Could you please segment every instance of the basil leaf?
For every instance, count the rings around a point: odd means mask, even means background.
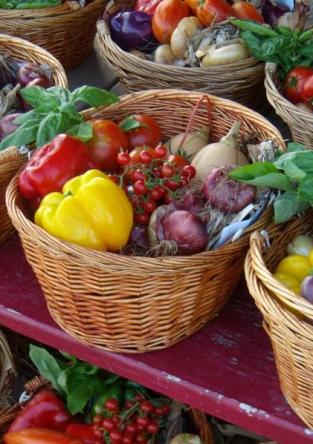
[[[288,143],[287,148],[287,152],[296,152],[303,151],[307,150],[306,146],[302,144],[294,142],[290,142],[292,143]]]
[[[274,200],[273,206],[274,210],[274,222],[277,224],[282,223],[287,221],[297,214],[302,213],[307,210],[311,206],[307,203],[301,202],[298,201],[296,190],[291,192],[286,192]]]
[[[292,184],[286,175],[282,173],[277,173],[273,172],[275,173],[270,173],[266,175],[260,176],[253,179],[248,180],[244,180],[243,182],[257,187],[261,187],[272,188],[281,190],[285,191],[289,191],[293,190],[293,188]]]
[[[33,110],[31,110],[19,116],[15,119],[13,123],[17,125],[21,125],[25,123],[27,121],[36,118],[37,116],[36,112]]]
[[[303,202],[312,202],[313,204],[313,174],[308,174],[299,182],[298,189],[298,199]]]
[[[53,94],[55,98],[57,98],[59,102],[59,104],[68,104],[70,101],[71,93],[68,89],[58,86],[52,86],[54,87],[49,87],[47,90],[48,92]]]
[[[284,45],[284,38],[281,36],[277,36],[272,38],[268,39],[262,43],[261,48],[262,57],[268,60],[269,62],[270,56],[274,55],[282,49]]]
[[[251,164],[245,165],[237,168],[230,172],[230,177],[237,180],[243,181],[253,179],[257,177],[266,175],[274,172],[278,172],[278,170],[273,163],[269,162],[257,162]]]
[[[125,132],[139,128],[148,128],[150,127],[146,124],[142,122],[138,122],[132,115],[130,115],[122,121],[119,125],[120,128]]]
[[[307,57],[311,62],[312,65],[313,57],[313,42],[311,43],[307,43],[298,49],[298,55],[300,55],[303,57]],[[309,64],[308,66],[310,66]]]
[[[83,86],[78,88],[71,93],[71,103],[83,102],[93,107],[97,107],[103,105],[108,105],[119,102],[119,99],[117,95],[109,91],[104,90],[96,87],[88,86]]]
[[[0,151],[12,146],[21,147],[22,145],[26,145],[32,143],[36,140],[36,137],[41,118],[40,120],[37,118],[33,120],[28,120],[22,125],[13,133],[9,135],[4,139],[0,143]]]
[[[84,142],[86,142],[92,138],[93,134],[93,129],[91,124],[87,122],[82,122],[70,128],[66,133],[79,139]]]
[[[277,34],[271,27],[267,25],[263,25],[259,24],[254,21],[250,20],[232,19],[231,18],[230,22],[240,29],[245,31],[249,31],[253,33],[257,34],[261,36],[268,36],[273,37],[277,36]]]
[[[20,92],[24,100],[29,104],[34,107],[36,112],[43,113],[48,113],[57,109],[59,105],[59,103],[56,97],[46,89],[39,86],[30,86],[32,87],[27,87],[20,90]]]
[[[49,142],[57,135],[63,132],[62,117],[61,113],[51,113],[42,119],[39,126],[36,138],[36,145],[38,149],[43,146]]]
[[[313,38],[313,28],[311,28],[309,29],[302,33],[302,34],[299,38],[299,42],[303,42],[311,38]]]
[[[306,173],[293,162],[292,159],[290,160],[285,162],[285,167],[284,171],[285,173],[291,181],[295,181],[299,182],[301,180],[306,176]]]
[[[16,4],[15,9],[37,9],[41,8],[57,6],[61,4],[61,0],[33,0],[31,1],[27,0],[23,0],[18,2],[18,4]]]
[[[46,380],[50,382],[55,389],[62,392],[62,390],[57,381],[62,371],[60,366],[57,361],[48,351],[44,349],[31,344],[29,354],[30,358],[34,364],[37,368],[41,376],[43,376]]]
[[[262,60],[263,55],[261,51],[261,49],[262,41],[250,31],[244,31],[240,34],[243,39],[247,45],[252,55],[254,55],[257,59]]]

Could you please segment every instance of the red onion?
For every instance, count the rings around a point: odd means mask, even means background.
[[[301,295],[307,300],[312,303],[313,303],[313,276],[308,276],[302,281],[301,288]]]
[[[205,226],[199,217],[185,210],[176,210],[176,211],[168,213],[161,219],[160,223],[162,230],[157,231],[159,234],[163,230],[163,239],[158,240],[165,240],[174,241],[177,245],[177,252],[180,254],[184,254],[188,255],[198,253],[205,249],[209,239],[205,229]]]
[[[35,63],[28,62],[22,65],[19,69],[17,73],[17,80],[19,84],[23,87],[30,86],[37,86],[48,87],[52,85],[49,79],[49,73],[46,67]]]
[[[4,139],[8,135],[13,133],[18,127],[19,126],[13,123],[16,118],[21,115],[23,114],[21,113],[15,113],[13,114],[9,114],[5,116],[0,119],[0,140]]]
[[[253,186],[241,183],[234,180],[229,177],[229,172],[235,168],[233,165],[229,167],[214,168],[208,176],[202,188],[202,191],[208,203],[214,208],[218,209],[226,214],[231,213],[237,213],[255,200],[256,188]]]
[[[143,249],[148,249],[149,247],[148,235],[146,226],[134,226],[132,230],[130,240],[130,244]]]

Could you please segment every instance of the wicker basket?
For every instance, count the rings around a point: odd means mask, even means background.
[[[251,247],[245,262],[245,272],[249,290],[264,318],[264,326],[270,338],[273,348],[281,388],[288,402],[296,413],[309,427],[313,428],[313,382],[312,378],[313,366],[313,357],[312,353],[313,345],[313,305],[286,288],[275,279],[271,272],[285,255],[288,243],[296,236],[300,234],[313,234],[312,221],[313,211],[309,211],[305,216],[290,223],[282,230],[275,235],[270,250],[263,245],[264,238],[256,232],[251,238]]]
[[[199,435],[201,439],[201,444],[214,444],[213,437],[210,425],[207,419],[205,414],[199,410],[191,408],[189,412],[190,412],[190,416]],[[24,404],[22,403],[18,403],[13,406],[9,408],[0,410],[0,443],[1,441],[1,436],[7,429],[10,424],[21,410]],[[24,398],[28,400],[32,398],[38,391],[48,385],[47,381],[40,377],[35,377],[25,385],[25,394]]]
[[[82,62],[92,50],[94,37],[96,32],[96,22],[105,8],[105,0],[92,0],[84,7],[80,7],[79,3],[75,1],[67,1],[60,6],[40,9],[10,10],[0,9],[0,33],[11,35],[23,38],[46,49],[60,61],[66,70],[71,70]]]
[[[10,393],[12,379],[16,374],[15,366],[12,354],[8,343],[6,338],[4,334],[0,331],[0,407],[6,403],[7,398]]]
[[[36,274],[44,292],[50,312],[57,323],[70,334],[87,343],[98,345],[115,352],[141,352],[169,347],[185,337],[189,336],[203,326],[221,310],[239,280],[248,243],[248,233],[236,242],[213,251],[187,256],[155,258],[128,256],[90,250],[56,239],[34,224],[24,202],[19,194],[16,176],[7,189],[7,205],[10,216],[21,237],[28,260]],[[158,121],[165,137],[169,137],[185,129],[191,113],[202,94],[176,90],[156,90],[125,96],[120,103],[98,111],[92,110],[85,115],[87,119],[98,117],[109,119],[118,119],[135,112],[143,112],[154,116]],[[213,105],[212,116],[212,139],[217,140],[226,133],[236,119],[242,121],[241,136],[257,131],[259,139],[276,139],[280,145],[284,146],[280,133],[264,118],[239,104],[212,96],[207,96]],[[200,108],[191,128],[195,129],[207,124],[207,107]],[[269,224],[272,212],[267,210],[255,225],[259,228]]]
[[[264,64],[251,57],[239,62],[227,65],[211,67],[209,71],[201,68],[192,68],[180,67],[158,64],[154,62],[143,60],[121,49],[111,38],[107,23],[102,20],[98,22],[96,40],[99,47],[99,52],[109,64],[128,93],[154,88],[180,88],[186,90],[205,92],[236,101],[257,110],[265,102],[264,79]],[[106,9],[106,14],[110,15],[134,5],[135,0],[118,0],[109,3]]]
[[[313,149],[313,113],[309,113],[300,109],[288,100],[280,93],[279,84],[276,78],[276,67],[274,64],[268,63],[265,68],[265,84],[266,94],[269,102],[275,110],[276,114],[280,116],[288,126],[292,136],[292,140],[304,144],[309,148]]]
[[[66,87],[68,86],[66,74],[61,64],[45,50],[31,43],[21,39],[5,35],[0,34],[0,53],[4,52],[19,61],[31,61],[39,63],[47,64],[53,69],[52,78],[55,85]],[[16,172],[25,161],[25,157],[19,153],[17,149],[13,148],[8,148],[0,153],[0,235],[0,244],[15,230],[7,213],[4,196],[7,185]]]

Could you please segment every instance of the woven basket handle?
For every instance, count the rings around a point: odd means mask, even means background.
[[[97,22],[97,30],[100,35],[104,37],[109,36],[110,34],[109,28],[107,23],[106,21],[102,19]]]

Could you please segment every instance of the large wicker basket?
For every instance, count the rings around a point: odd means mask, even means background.
[[[67,1],[59,6],[39,9],[9,10],[0,9],[0,33],[16,36],[27,40],[46,49],[60,61],[66,70],[70,70],[79,65],[87,56],[91,51],[93,47],[93,42],[96,31],[96,22],[105,8],[105,0],[91,0],[85,7],[81,7],[78,1]]]
[[[302,110],[288,100],[281,94],[279,84],[276,77],[276,67],[274,64],[268,63],[265,68],[265,86],[267,98],[269,102],[275,110],[276,114],[280,116],[288,126],[292,136],[292,140],[304,144],[309,148],[313,149],[313,114]]]
[[[313,234],[312,220],[313,211],[310,211],[303,217],[288,224],[279,234],[277,231],[269,249],[263,245],[264,241],[263,237],[258,233],[253,234],[251,238],[251,246],[245,262],[245,272],[249,290],[264,318],[264,326],[270,338],[273,348],[281,388],[288,402],[297,414],[309,427],[313,428],[313,382],[312,378],[313,366],[313,357],[312,353],[313,345],[313,305],[290,291],[273,277],[272,271],[281,259],[286,255],[287,245],[294,237],[300,234]]]
[[[213,444],[213,437],[210,425],[207,419],[205,414],[199,410],[190,408],[189,413],[191,419],[197,432],[200,437],[202,444]],[[1,437],[5,432],[10,424],[18,414],[23,408],[25,403],[21,402],[16,404],[9,408],[3,409],[0,408],[0,443],[1,441]],[[49,384],[43,378],[39,377],[35,377],[25,385],[25,392],[23,398],[29,400],[38,392],[43,388],[49,386]]]
[[[239,62],[227,65],[210,67],[210,69],[179,67],[159,64],[151,61],[143,60],[121,49],[112,39],[106,21],[102,20],[98,22],[96,40],[99,48],[99,52],[110,65],[127,92],[133,92],[155,88],[180,88],[186,90],[205,92],[233,100],[255,109],[259,107],[265,102],[264,81],[264,64],[251,57]],[[134,0],[117,0],[108,4],[106,11],[107,16],[131,7],[135,2]]]
[[[31,43],[24,40],[6,35],[0,34],[0,53],[4,52],[19,61],[31,61],[39,63],[48,64],[52,69],[52,79],[55,85],[67,87],[67,78],[64,70],[61,64],[50,54],[45,50]],[[4,196],[7,185],[16,172],[25,161],[25,157],[19,153],[17,149],[13,148],[8,148],[0,153],[0,239],[0,243],[4,241],[14,230],[10,219],[7,213]]]
[[[58,324],[70,334],[85,342],[101,346],[116,352],[141,352],[168,347],[198,330],[219,313],[239,280],[248,243],[248,233],[237,241],[219,249],[190,256],[161,257],[155,258],[130,256],[94,251],[61,241],[51,236],[34,224],[18,191],[17,175],[8,188],[6,197],[9,214],[21,237],[27,258],[36,274],[44,292],[50,312]],[[135,112],[143,112],[154,116],[158,121],[165,137],[169,137],[185,129],[191,113],[202,94],[176,90],[156,90],[124,96],[119,104],[98,111],[92,110],[86,114],[86,118],[99,117],[107,119],[118,119]],[[242,122],[241,137],[256,132],[259,140],[276,139],[280,145],[284,146],[280,133],[264,118],[239,104],[212,96],[207,96],[213,105],[212,116],[212,140],[218,140],[228,130],[237,118]],[[192,126],[195,129],[207,124],[207,107],[200,107]],[[257,229],[269,225],[272,212],[267,211],[256,224]]]

